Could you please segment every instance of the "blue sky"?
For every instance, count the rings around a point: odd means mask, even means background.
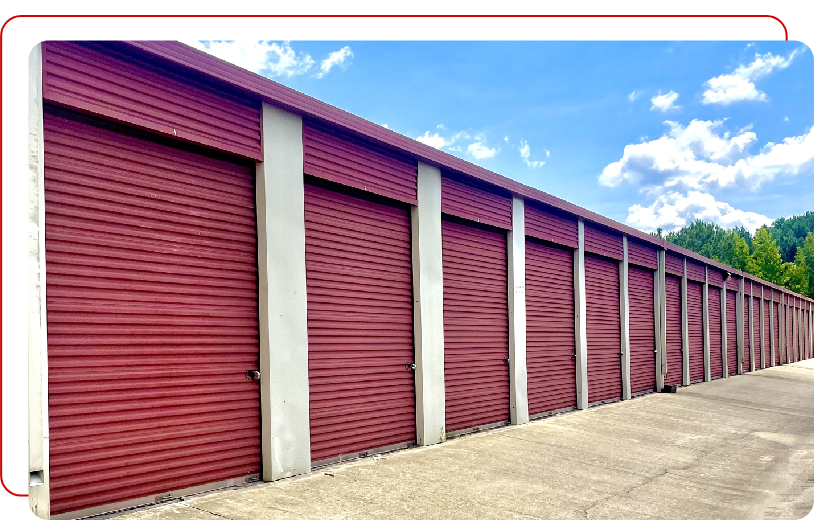
[[[675,229],[699,217],[729,227],[742,224],[752,229],[777,217],[813,211],[813,55],[807,47],[797,42],[286,42],[202,42],[190,44],[326,102],[499,173],[642,230]]]

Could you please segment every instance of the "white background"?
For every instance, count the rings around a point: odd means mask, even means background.
[[[27,59],[32,46],[43,40],[169,40],[253,38],[275,40],[728,40],[753,41],[784,40],[782,24],[771,18],[629,18],[625,19],[487,18],[398,18],[394,19],[288,18],[18,18],[7,22],[2,32],[2,316],[3,480],[12,491],[27,493],[27,218]],[[829,31],[818,2],[747,2],[701,1],[694,4],[632,1],[625,2],[574,2],[560,10],[530,5],[518,11],[516,2],[453,3],[432,1],[395,5],[388,2],[299,2],[295,8],[275,2],[200,2],[204,14],[236,8],[255,15],[277,7],[296,14],[382,13],[387,14],[448,14],[469,13],[492,14],[773,14],[786,24],[790,40],[806,43],[814,53],[816,132],[822,140],[817,145],[828,145],[822,116],[828,116],[824,98],[827,93]],[[66,13],[69,6],[78,13],[136,14],[195,13],[192,6],[177,7],[172,1],[146,1],[138,2],[47,2],[16,4],[28,14]],[[821,408],[828,403],[828,391],[820,385],[816,388],[816,475],[821,479],[815,495],[816,505],[810,516],[791,526],[817,529],[829,514],[823,495],[829,492],[822,481],[828,470],[822,449],[829,415]],[[0,526],[7,530],[51,526],[31,515],[25,498],[15,498],[0,489]],[[823,365],[823,294],[827,289],[822,276],[817,276],[817,365]],[[815,212],[818,231],[817,264],[825,264],[827,224],[822,207]],[[142,526],[212,527],[224,525],[216,522],[146,524]],[[13,11],[15,2],[7,1],[0,8],[0,23],[24,11]],[[815,186],[815,203],[821,206],[826,197],[827,182],[818,179]],[[670,525],[627,522],[616,526],[658,529]],[[815,162],[815,176],[827,175],[822,154]],[[51,524],[71,528],[97,526],[89,522]],[[142,523],[109,522],[104,527],[137,527]],[[333,524],[300,522],[293,527],[342,526]],[[707,528],[734,528],[736,523],[708,523]],[[680,529],[700,528],[701,523],[674,523]],[[598,527],[602,524],[571,523],[557,526]],[[484,522],[478,526],[503,528],[511,525]],[[410,528],[425,526],[417,523],[403,523],[392,526]],[[390,524],[374,523],[369,528],[388,528]],[[536,526],[530,523],[516,524],[524,528]],[[223,526],[258,526],[227,523]],[[551,524],[536,525],[550,530]],[[778,526],[771,522],[758,527]],[[369,525],[352,523],[355,528]]]

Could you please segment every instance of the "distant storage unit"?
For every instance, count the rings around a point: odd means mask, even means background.
[[[814,356],[813,302],[808,299],[460,159],[176,42],[43,42],[30,57],[29,166],[32,172],[29,201],[29,278],[29,504],[40,518],[75,518],[173,499],[202,491],[305,474],[318,466],[415,445],[439,444],[449,437],[656,392],[664,386],[703,382],[738,373],[739,345],[745,345],[744,369],[768,367]],[[740,283],[748,290],[742,306]]]

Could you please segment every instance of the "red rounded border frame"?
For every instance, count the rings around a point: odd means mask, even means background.
[[[13,20],[20,18],[770,18],[780,23],[785,33],[785,41],[789,40],[787,27],[781,19],[772,15],[16,15],[6,20],[0,28],[0,116],[2,116],[3,103],[2,98],[2,67],[3,33],[7,24]],[[0,484],[7,493],[16,497],[28,497],[28,494],[19,494],[12,491],[6,486],[2,472],[2,345],[0,344]],[[3,132],[0,126],[0,246],[2,245],[2,144]],[[0,307],[0,342],[2,341],[2,307]],[[2,274],[0,270],[0,300],[2,297]],[[0,263],[2,263],[2,248],[0,247]]]

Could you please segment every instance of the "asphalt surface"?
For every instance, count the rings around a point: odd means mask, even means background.
[[[678,389],[677,394],[652,394],[627,401],[458,438],[432,447],[415,448],[323,468],[299,477],[237,489],[217,491],[116,515],[113,519],[149,520],[214,519],[800,519],[812,511],[814,492],[813,360]]]

